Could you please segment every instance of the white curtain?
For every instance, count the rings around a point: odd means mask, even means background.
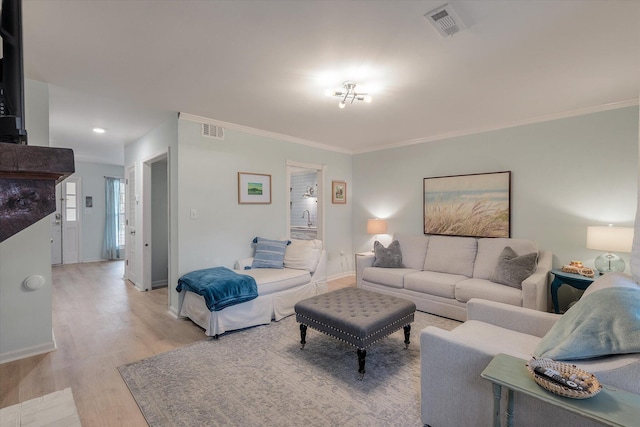
[[[118,242],[119,218],[119,204],[120,182],[120,178],[105,177],[105,225],[103,245],[103,251],[102,255],[104,259],[119,259],[120,253]]]
[[[631,272],[636,282],[640,283],[640,112],[639,115],[639,136],[638,147],[639,151],[638,162],[639,175],[638,180],[638,201],[637,206],[635,223],[634,230],[634,238],[631,257]]]

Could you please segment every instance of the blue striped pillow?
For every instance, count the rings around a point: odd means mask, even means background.
[[[256,248],[252,268],[269,268],[282,269],[283,267],[286,248],[290,241],[280,241],[267,239],[259,237],[255,237]]]

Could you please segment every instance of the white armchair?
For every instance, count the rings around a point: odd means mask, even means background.
[[[505,353],[523,359],[523,364],[530,359],[538,343],[561,316],[486,300],[472,299],[467,303],[468,321],[450,332],[434,327],[427,327],[421,333],[421,416],[423,424],[434,427],[447,426],[487,426],[492,424],[493,397],[491,383],[479,375],[497,353]],[[576,365],[596,375],[601,383],[615,386],[640,395],[640,352],[628,355],[612,356],[584,361],[576,361]],[[546,425],[581,426],[601,425],[557,408],[552,407],[532,398],[516,393],[514,413],[516,426],[542,426]]]

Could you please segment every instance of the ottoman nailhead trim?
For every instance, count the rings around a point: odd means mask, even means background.
[[[411,313],[401,318],[382,328],[371,333],[363,338],[354,335],[326,323],[317,320],[302,314],[297,314],[298,318],[308,319],[310,323],[298,319],[298,322],[304,324],[309,327],[346,343],[357,347],[362,350],[379,341],[389,335],[401,329],[405,326],[411,323],[414,313]],[[352,337],[356,341],[361,343],[371,338],[384,332],[386,332],[370,343],[362,347],[357,344],[350,342],[345,339],[333,334],[327,330],[319,329],[313,325],[313,322],[325,328]]]

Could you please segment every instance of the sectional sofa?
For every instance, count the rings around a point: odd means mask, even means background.
[[[415,235],[395,233],[392,241],[398,241],[402,267],[376,267],[376,254],[357,254],[356,259],[356,275],[357,287],[397,296],[412,300],[419,310],[462,321],[467,320],[467,302],[474,297],[542,311],[549,311],[549,289],[552,254],[547,251],[539,251],[533,241],[523,239],[501,238],[479,238],[433,235]],[[519,282],[504,284],[506,278],[513,278],[509,271],[500,271],[500,267],[505,265],[504,252],[506,247],[510,247],[516,255],[534,260],[533,268],[530,275]],[[513,262],[519,259],[512,259],[505,262]]]

